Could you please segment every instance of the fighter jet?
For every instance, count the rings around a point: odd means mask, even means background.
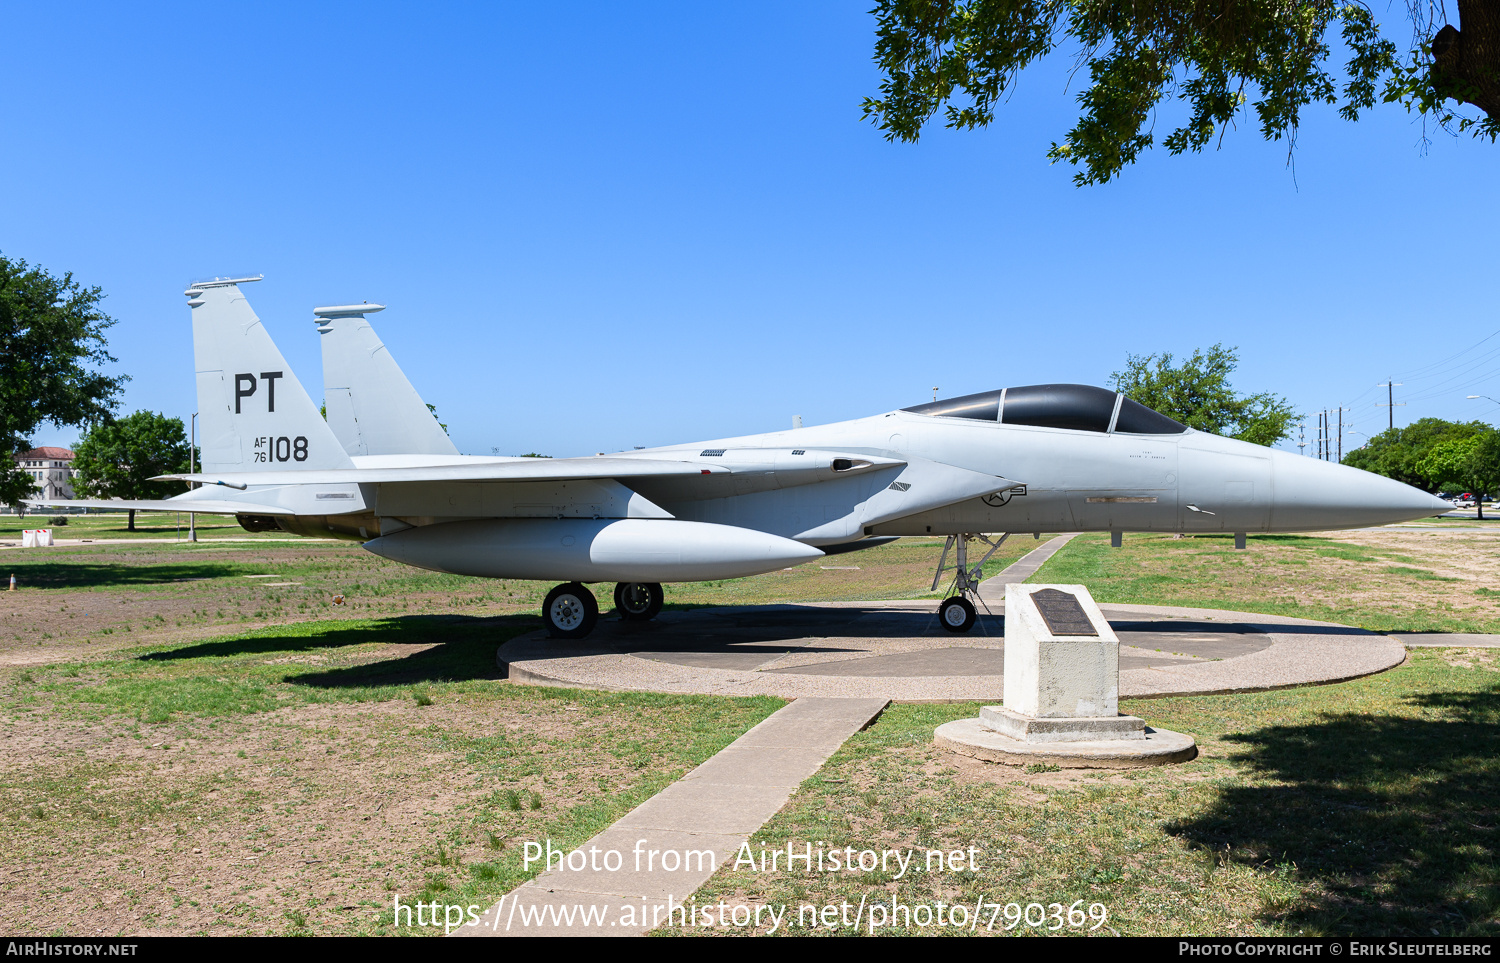
[[[469,576],[558,581],[543,603],[542,619],[554,638],[582,638],[594,628],[600,609],[587,583],[615,582],[615,608],[623,619],[652,619],[663,603],[662,583],[752,576],[902,536],[947,536],[933,591],[953,559],[953,593],[939,608],[941,626],[957,633],[972,628],[982,566],[1009,534],[1050,531],[1147,532],[1295,532],[1378,525],[1441,514],[1449,505],[1410,486],[1358,470],[1196,431],[1107,388],[1067,384],[1021,386],[928,403],[846,422],[592,457],[555,459],[474,457],[458,455],[364,318],[380,306],[352,305],[315,309],[324,348],[326,423],[247,302],[239,278],[197,282],[185,291],[192,312],[203,459],[201,472],[163,477],[205,486],[162,502],[86,503],[145,509],[235,514],[245,528],[355,539],[375,554],[417,567]],[[989,548],[975,563],[967,555],[972,542]]]

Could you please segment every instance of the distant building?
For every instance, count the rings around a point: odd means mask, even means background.
[[[30,474],[35,480],[38,498],[74,499],[72,483],[75,471],[72,467],[75,456],[73,451],[59,447],[45,446],[14,455],[17,465]]]

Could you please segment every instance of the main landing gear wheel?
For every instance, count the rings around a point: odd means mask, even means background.
[[[542,616],[550,637],[558,639],[580,639],[586,637],[593,629],[598,617],[598,604],[592,593],[581,584],[574,582],[557,586],[546,597],[542,610]]]
[[[633,582],[617,584],[614,590],[614,600],[616,610],[624,620],[643,621],[652,619],[658,614],[664,604],[664,593],[660,583],[646,583]]]
[[[944,601],[939,609],[940,622],[945,629],[954,633],[963,633],[969,631],[975,623],[977,615],[975,608],[967,599],[961,596],[954,596]]]

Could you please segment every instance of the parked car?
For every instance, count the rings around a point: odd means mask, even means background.
[[[1453,499],[1454,506],[1458,508],[1467,508],[1476,507],[1478,503],[1473,494],[1469,493],[1464,493]]]

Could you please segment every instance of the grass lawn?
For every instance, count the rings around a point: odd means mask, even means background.
[[[1196,606],[1325,620],[1383,632],[1500,633],[1500,542],[1491,536],[1466,532],[1409,532],[1383,528],[1367,533],[1339,533],[1333,536],[1289,535],[1250,537],[1245,551],[1234,551],[1232,536],[1128,535],[1119,549],[1110,548],[1107,535],[1081,535],[1046,563],[1031,581],[1087,585],[1096,601]]]
[[[129,518],[126,512],[56,515],[40,512],[20,516],[12,514],[0,515],[0,542],[11,541],[19,542],[23,530],[51,528],[55,539],[92,539],[169,538],[187,541],[189,536],[189,516],[184,513],[136,512],[134,532],[128,529]],[[196,514],[195,526],[199,540],[218,538],[285,540],[295,537],[282,532],[250,533],[240,526],[232,516]],[[65,524],[54,524],[58,518],[66,519]]]
[[[494,663],[495,644],[529,625],[510,618],[408,616],[293,625],[184,645],[116,651],[110,660],[9,669],[1,682],[5,736],[0,742],[0,929],[10,933],[78,934],[80,919],[108,934],[367,934],[391,931],[390,898],[486,905],[525,879],[520,843],[545,837],[567,846],[582,842],[676,779],[784,703],[778,700],[659,696],[529,688],[504,684]]]
[[[563,846],[583,841],[779,707],[779,701],[531,689],[497,678],[495,646],[540,624],[536,611],[549,584],[468,579],[403,568],[342,542],[254,542],[19,550],[3,556],[23,588],[6,596],[0,653],[0,929],[17,934],[81,933],[79,919],[106,934],[391,933],[390,897],[485,905],[521,881],[520,843],[546,837]],[[1103,904],[1110,914],[1102,933],[1494,933],[1498,665],[1487,651],[1421,651],[1402,669],[1337,686],[1239,696],[1135,702],[1126,709],[1198,739],[1204,755],[1187,765],[1135,773],[1086,773],[994,767],[932,748],[933,727],[978,711],[974,705],[894,706],[842,750],[756,838],[755,842],[983,850],[978,870],[907,876],[722,872],[697,897],[773,904],[895,894],[901,899]],[[1500,593],[1489,588],[1493,539],[1480,533],[1409,533],[1251,540],[1249,552],[1233,552],[1228,539],[1128,537],[1121,551],[1092,535],[1073,540],[1032,581],[1087,582],[1099,599],[1274,611],[1390,629],[1500,631]],[[926,596],[941,540],[911,540],[753,579],[668,586],[672,606]],[[1039,544],[1013,538],[991,572]]]

